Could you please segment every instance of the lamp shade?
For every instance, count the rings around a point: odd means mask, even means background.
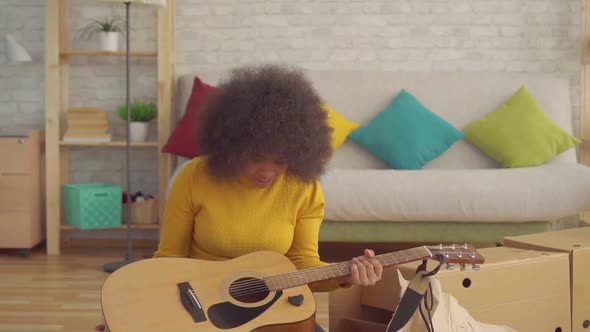
[[[167,3],[167,0],[99,0],[105,2],[125,3],[129,3],[133,5],[144,5],[162,7],[166,7]]]
[[[18,43],[11,34],[6,34],[5,41],[5,46],[8,62],[12,64],[22,62],[28,62],[32,61],[32,60],[29,54],[25,49],[25,48]]]

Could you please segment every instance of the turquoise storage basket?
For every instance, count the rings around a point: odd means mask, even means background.
[[[83,229],[92,229],[109,228],[121,226],[122,200],[122,187],[105,183],[86,183],[84,184],[68,184],[64,185],[64,199],[66,219],[67,224]]]

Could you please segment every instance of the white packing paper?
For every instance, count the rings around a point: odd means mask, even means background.
[[[458,332],[518,332],[514,329],[507,326],[496,325],[479,322],[474,319],[465,308],[462,307],[454,297],[447,293],[443,292],[439,281],[431,277],[432,294],[434,295],[433,308],[431,312],[432,316],[432,320],[435,331]],[[427,330],[418,309],[409,321],[399,332],[422,332]],[[410,282],[404,279],[399,270],[397,270],[400,286],[402,290],[401,295],[402,297]],[[428,313],[424,312],[427,318]]]

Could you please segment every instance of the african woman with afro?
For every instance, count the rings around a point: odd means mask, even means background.
[[[275,65],[240,68],[232,71],[228,79],[220,83],[216,92],[208,99],[201,123],[199,142],[202,155],[188,162],[174,180],[167,199],[159,246],[154,257],[186,257],[211,260],[224,260],[257,251],[268,250],[279,252],[291,260],[298,269],[322,266],[328,264],[320,260],[318,252],[318,238],[320,226],[324,216],[324,199],[318,178],[323,172],[325,163],[331,156],[331,129],[327,124],[327,114],[321,106],[323,101],[300,71]],[[351,259],[351,276],[311,284],[312,291],[328,291],[352,284],[365,286],[372,285],[381,278],[382,266],[373,259],[374,251],[366,249],[364,255]]]

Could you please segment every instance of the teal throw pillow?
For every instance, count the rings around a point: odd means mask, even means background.
[[[352,132],[349,138],[366,149],[376,157],[395,169],[422,169],[426,164],[440,155],[457,141],[463,138],[464,134],[449,123],[429,110],[412,95],[403,88],[396,98],[380,113],[369,123]]]

